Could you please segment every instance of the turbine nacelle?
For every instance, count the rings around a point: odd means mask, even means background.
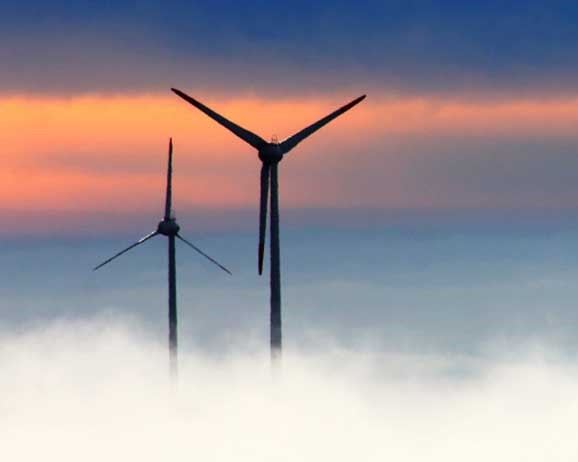
[[[280,145],[274,137],[272,142],[268,143],[258,151],[258,155],[260,160],[267,163],[277,162],[281,161],[283,157],[283,153]]]
[[[167,236],[174,236],[178,234],[180,227],[172,217],[171,219],[160,221],[157,228],[157,233]]]

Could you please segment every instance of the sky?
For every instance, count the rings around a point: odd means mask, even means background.
[[[578,93],[574,83],[578,75],[578,4],[570,1],[245,1],[54,1],[0,2],[0,160],[0,432],[10,435],[7,451],[16,460],[35,460],[47,454],[61,460],[116,460],[111,454],[136,454],[142,462],[170,454],[175,461],[193,454],[205,460],[340,460],[500,460],[573,460],[578,453],[572,431],[578,412],[574,397],[577,379],[578,183]],[[175,86],[266,139],[283,139],[362,94],[368,98],[292,150],[280,164],[281,242],[284,355],[281,375],[270,374],[268,352],[269,293],[267,277],[256,275],[257,209],[260,164],[254,150],[169,91]],[[156,228],[163,211],[168,142],[174,140],[174,207],[183,235],[233,271],[231,278],[177,242],[180,372],[177,386],[166,381],[166,243],[163,236],[152,240],[95,273],[92,267]]]
[[[253,210],[257,193],[258,165],[253,150],[168,91],[174,85],[267,139],[276,134],[281,140],[362,93],[369,96],[363,103],[299,146],[281,165],[281,204],[295,217],[303,210],[335,210],[333,222],[342,226],[356,219],[370,225],[373,215],[388,224],[387,215],[461,214],[465,219],[477,210],[477,216],[531,215],[543,220],[562,219],[572,213],[578,192],[574,180],[578,95],[574,89],[577,7],[571,2],[364,2],[363,6],[352,2],[243,2],[243,8],[236,2],[58,2],[17,2],[1,6],[0,56],[5,64],[0,79],[0,118],[4,147],[0,205],[8,222],[1,234],[14,236],[22,222],[31,233],[78,234],[86,222],[102,228],[112,213],[135,220],[158,212],[168,137],[174,137],[178,213],[199,215],[207,227],[220,216],[217,227],[240,227],[238,214]],[[121,223],[105,230],[120,230]]]

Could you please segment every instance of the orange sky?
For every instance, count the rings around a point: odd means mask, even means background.
[[[83,97],[64,99],[13,97],[0,99],[0,124],[3,142],[0,207],[3,211],[151,211],[161,207],[168,137],[175,138],[176,208],[207,207],[251,207],[256,204],[259,163],[252,149],[202,114],[171,94],[159,95]],[[398,99],[369,95],[367,100],[299,146],[281,166],[287,173],[282,179],[282,202],[290,206],[397,206],[418,205],[435,206],[451,205],[451,194],[434,197],[427,188],[409,198],[396,185],[395,177],[400,168],[406,168],[399,152],[388,140],[437,139],[456,137],[475,140],[538,136],[545,140],[573,136],[578,122],[578,100],[550,101],[465,102],[434,99]],[[342,95],[318,100],[275,100],[202,98],[205,103],[267,139],[275,133],[281,140],[356,96]],[[345,176],[352,175],[362,182],[362,169],[384,169],[383,198],[351,198],[355,184],[343,187]],[[377,150],[382,160],[374,167],[371,159]]]

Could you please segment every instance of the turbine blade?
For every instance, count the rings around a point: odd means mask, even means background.
[[[269,180],[270,168],[269,164],[263,163],[261,170],[260,204],[259,219],[259,233],[258,256],[258,274],[261,275],[263,267],[264,250],[266,235],[267,216],[268,200]]]
[[[192,248],[197,252],[206,258],[224,271],[228,273],[229,275],[233,275],[232,274],[228,269],[212,258],[205,253],[193,244],[178,234],[176,234],[176,237]]]
[[[159,232],[155,231],[143,237],[125,249],[119,252],[110,258],[106,260],[94,268],[93,267],[93,271],[95,271],[113,260],[123,254],[135,247],[141,244],[150,239],[158,234],[158,233]]]
[[[170,138],[169,147],[168,165],[167,174],[166,200],[165,205],[165,210],[164,219],[168,221],[171,217],[172,197],[172,157],[173,149],[172,138]]]
[[[257,135],[249,131],[230,121],[193,98],[177,89],[171,88],[172,91],[186,101],[229,130],[237,136],[258,150],[267,144],[266,141]]]
[[[366,95],[362,95],[349,103],[345,105],[323,118],[280,143],[281,150],[284,154],[288,152],[292,149],[299,143],[312,134],[327,124],[340,115],[344,113],[356,105],[364,99],[365,99]]]

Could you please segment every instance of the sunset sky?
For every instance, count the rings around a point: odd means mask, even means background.
[[[301,0],[280,2],[260,0],[0,0],[0,433],[8,460],[110,461],[121,460],[310,461],[571,461],[578,453],[574,436],[578,413],[578,1],[574,0]],[[170,91],[175,86],[264,139],[282,140],[362,94],[368,98],[287,153],[279,166],[283,360],[270,372],[270,254],[266,250],[263,277],[257,271],[259,160],[253,149]],[[233,271],[230,277],[178,240],[176,250],[179,351],[179,377],[170,384],[167,352],[167,239],[159,235],[95,272],[96,265],[155,229],[163,213],[168,144],[174,139],[173,207],[183,236]]]
[[[84,222],[111,231],[122,224],[103,226],[101,218],[124,213],[128,222],[159,213],[168,137],[175,140],[176,208],[182,215],[198,213],[209,228],[238,226],[236,220],[223,218],[211,224],[209,213],[226,215],[256,207],[258,162],[252,149],[171,93],[169,87],[178,87],[267,139],[274,135],[284,138],[362,93],[368,93],[368,100],[299,146],[281,165],[281,202],[290,215],[294,210],[342,210],[333,219],[347,224],[358,210],[400,214],[489,213],[519,210],[539,216],[574,214],[578,191],[574,172],[578,171],[578,93],[575,89],[578,30],[574,23],[578,8],[573,2],[525,2],[517,5],[500,2],[368,1],[361,7],[353,2],[243,2],[243,8],[231,1],[119,2],[16,2],[2,6],[0,17],[0,55],[4,63],[0,77],[0,124],[3,141],[0,206],[7,223],[1,233],[13,235],[21,222],[35,233],[76,232]]]
[[[148,244],[101,275],[87,271],[108,255],[154,229],[162,212],[168,139],[175,144],[174,207],[184,233],[234,270],[233,289],[221,289],[222,279],[189,255],[178,257],[185,290],[206,292],[195,333],[219,331],[222,335],[253,319],[266,326],[267,278],[258,278],[255,271],[259,162],[254,150],[169,91],[177,86],[261,137],[283,139],[363,93],[367,99],[299,145],[280,163],[281,240],[287,328],[296,337],[303,323],[322,320],[327,306],[332,306],[331,332],[353,325],[373,329],[381,338],[407,334],[416,345],[428,337],[464,347],[476,336],[459,336],[474,327],[481,340],[502,331],[540,332],[553,322],[562,330],[576,324],[569,304],[578,291],[571,282],[576,267],[571,252],[578,223],[578,94],[574,83],[578,77],[578,7],[572,2],[526,2],[517,5],[495,1],[288,2],[179,1],[61,2],[13,2],[0,9],[0,122],[3,154],[0,181],[1,236],[9,264],[2,269],[13,283],[6,297],[22,309],[5,308],[7,320],[100,312],[105,306],[121,313],[134,312],[149,322],[165,299],[165,244]],[[250,306],[232,316],[230,306],[240,300]],[[151,293],[134,297],[144,278]],[[43,261],[55,266],[48,279]],[[445,322],[431,322],[433,311]],[[151,270],[160,277],[151,286]],[[318,280],[319,291],[306,284]],[[505,311],[513,316],[502,326]],[[120,271],[129,279],[116,281]]]

